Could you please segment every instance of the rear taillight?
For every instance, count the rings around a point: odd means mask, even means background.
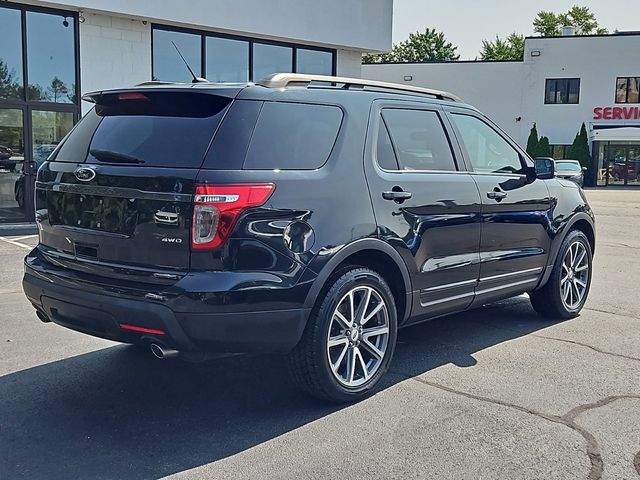
[[[221,246],[232,231],[239,216],[246,208],[261,206],[268,200],[275,188],[274,184],[270,183],[266,184],[214,185],[197,185],[194,200],[194,205],[191,249],[213,249]]]

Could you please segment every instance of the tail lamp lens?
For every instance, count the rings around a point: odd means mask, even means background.
[[[219,186],[207,185],[198,185],[195,192],[192,234],[192,249],[199,250],[214,249],[222,245],[231,233],[241,213],[248,208],[261,206],[268,200],[275,188],[274,183],[260,184],[224,185]]]

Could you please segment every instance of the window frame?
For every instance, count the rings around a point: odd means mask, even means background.
[[[446,110],[449,122],[453,130],[459,147],[462,153],[468,172],[477,175],[485,175],[524,178],[527,176],[526,172],[528,168],[532,168],[534,165],[533,161],[524,150],[501,129],[489,119],[478,112],[474,110],[458,108],[452,108]],[[477,171],[474,166],[461,133],[452,117],[454,115],[463,115],[472,117],[484,123],[518,153],[521,165],[522,173],[512,172],[487,172]]]
[[[640,75],[636,76],[626,76],[616,77],[615,83],[614,96],[615,104],[640,104],[640,88],[638,95],[638,101],[635,102],[629,101],[630,87],[632,82],[630,81],[634,80],[640,84]],[[618,82],[621,80],[626,80],[626,84],[625,101],[618,101],[618,95],[617,97],[618,89]]]
[[[448,173],[467,173],[465,164],[461,159],[458,151],[455,147],[452,136],[449,130],[449,125],[446,119],[446,115],[441,108],[436,105],[422,105],[410,104],[404,105],[396,103],[392,104],[382,104],[375,110],[376,122],[373,127],[374,131],[373,146],[373,155],[374,165],[383,172],[390,174],[416,174],[435,173],[439,174]],[[441,126],[449,147],[454,164],[455,170],[436,170],[432,169],[416,170],[404,170],[398,157],[398,152],[397,147],[387,121],[383,115],[384,110],[408,110],[432,112],[436,114],[440,122]],[[379,162],[377,156],[377,148],[381,125],[385,127],[390,139],[398,170],[389,170],[382,167]]]
[[[19,10],[21,14],[22,69],[23,73],[22,83],[23,85],[23,99],[0,99],[0,108],[21,108],[30,107],[34,110],[42,110],[63,111],[72,112],[79,116],[81,107],[80,43],[79,32],[79,13],[75,12],[52,8],[19,4],[8,2],[1,2],[0,8]],[[48,102],[37,100],[30,100],[28,97],[29,85],[29,77],[27,55],[27,12],[41,13],[65,17],[73,22],[74,30],[74,69],[77,103],[62,103]]]
[[[580,105],[581,89],[582,85],[580,77],[567,77],[565,78],[545,78],[544,103],[546,105]],[[559,95],[558,82],[566,82],[566,102],[559,101],[558,97]],[[576,102],[570,102],[571,81],[577,81],[577,98]],[[554,97],[554,101],[549,101],[549,89],[551,82],[555,82]]]
[[[206,53],[206,38],[211,37],[227,39],[248,42],[249,51],[248,60],[248,72],[249,82],[253,82],[262,79],[254,79],[253,72],[254,44],[262,44],[292,48],[292,66],[291,70],[294,74],[297,70],[297,50],[312,50],[331,53],[332,57],[332,70],[331,75],[336,75],[337,67],[337,49],[326,48],[309,45],[263,39],[255,37],[236,35],[203,30],[180,27],[176,27],[157,23],[151,23],[151,75],[153,79],[155,73],[154,56],[154,31],[159,30],[199,35],[201,44],[201,66],[200,77],[207,78]]]

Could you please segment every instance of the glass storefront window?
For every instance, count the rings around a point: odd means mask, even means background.
[[[27,12],[27,64],[29,84],[29,100],[59,103],[77,103],[75,78],[76,74],[75,53],[75,23],[73,18],[62,15],[34,12]]]
[[[0,109],[0,220],[11,222],[18,222],[26,220],[25,209],[25,184],[26,178],[23,172],[24,158],[24,126],[22,109]]]
[[[21,12],[18,10],[0,7],[0,99],[23,99],[23,77],[22,52]]]
[[[72,128],[74,124],[74,113],[68,112],[32,111],[32,145],[33,147],[32,158],[35,165],[35,171],[45,161],[64,137]]]
[[[202,76],[201,57],[201,36],[187,33],[154,29],[153,32],[153,79],[158,80],[180,82],[184,82],[188,83],[192,81],[192,77],[172,42],[174,42],[177,47],[197,76]]]
[[[331,52],[303,49],[297,49],[296,64],[296,70],[300,73],[322,75],[331,75],[333,70],[333,55]]]
[[[245,41],[216,37],[206,37],[206,65],[207,79],[212,82],[247,82],[249,79],[249,42]]]
[[[292,72],[292,68],[293,52],[292,48],[288,47],[267,44],[255,43],[253,55],[253,80],[258,81],[274,73],[288,73]]]

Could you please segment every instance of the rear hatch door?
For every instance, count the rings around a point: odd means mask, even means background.
[[[36,215],[40,230],[40,251],[52,262],[64,267],[84,272],[130,280],[160,282],[177,278],[188,271],[190,259],[190,232],[195,179],[211,141],[237,90],[221,88],[219,92],[187,90],[139,90],[98,93],[90,97],[97,105],[80,122],[39,171],[36,186]]]

